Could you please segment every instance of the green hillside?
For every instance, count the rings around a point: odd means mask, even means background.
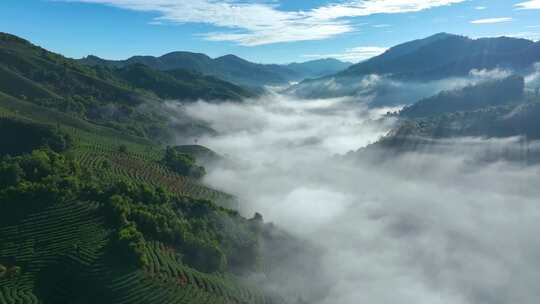
[[[200,99],[213,101],[214,100],[240,100],[243,98],[252,96],[252,94],[243,88],[237,86],[210,76],[205,76],[184,70],[174,70],[166,72],[161,72],[150,68],[142,64],[136,64],[127,66],[116,71],[118,75],[133,87],[139,88],[153,92],[160,98],[165,99],[195,100]]]
[[[162,163],[165,149],[100,126],[94,126],[78,119],[55,122],[44,116],[33,119],[32,114],[21,106],[19,110],[0,101],[0,124],[2,132],[21,131],[18,142],[22,149],[4,150],[0,165],[0,290],[0,303],[26,302],[39,303],[154,303],[163,301],[167,303],[274,303],[279,300],[244,282],[238,273],[263,271],[264,258],[259,246],[265,226],[260,219],[246,220],[233,211],[219,206],[232,206],[235,200],[232,196],[206,187],[197,180],[174,172]],[[2,136],[2,146],[14,139]]]
[[[283,303],[279,296],[270,295],[245,279],[245,274],[263,274],[272,268],[261,244],[272,240],[274,227],[264,223],[260,215],[248,220],[234,210],[236,199],[232,196],[204,185],[200,178],[205,172],[196,158],[201,155],[214,156],[210,150],[193,146],[168,148],[155,140],[149,131],[159,116],[136,116],[135,107],[158,95],[157,88],[168,94],[180,94],[183,85],[189,86],[191,76],[180,71],[164,73],[137,66],[120,69],[90,68],[36,47],[14,36],[2,35],[0,47],[0,158],[0,303],[270,303]],[[117,122],[99,118],[94,112],[97,107],[112,105],[134,111],[134,116],[127,115]],[[196,83],[205,88],[204,93],[219,96],[219,89],[212,90],[212,83],[218,83],[220,88],[234,92],[238,87],[203,76]],[[148,88],[132,82],[140,81],[141,77],[149,77]],[[123,73],[137,73],[133,79]],[[295,243],[294,238],[286,237],[286,242]]]

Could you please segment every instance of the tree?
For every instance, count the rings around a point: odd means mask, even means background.
[[[21,180],[24,174],[24,172],[18,163],[12,163],[2,162],[0,165],[0,186],[5,187],[14,186],[18,184]]]
[[[4,277],[5,276],[7,272],[7,268],[4,265],[0,264],[0,278]]]
[[[128,150],[127,146],[122,144],[122,145],[119,146],[118,151],[121,153],[127,153],[128,151]]]

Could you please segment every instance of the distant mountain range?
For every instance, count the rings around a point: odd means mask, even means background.
[[[395,78],[410,80],[429,80],[468,75],[472,69],[488,69],[503,68],[515,70],[527,69],[533,64],[540,61],[540,43],[529,40],[505,37],[473,39],[461,36],[444,33],[440,33],[427,38],[409,42],[395,46],[383,54],[361,63],[352,66],[334,76],[338,77],[359,76],[372,74],[389,75]]]
[[[472,71],[487,72],[497,69],[507,70],[524,75],[531,71],[535,63],[540,62],[540,42],[534,42],[529,40],[505,37],[473,39],[461,36],[444,33],[440,33],[426,38],[409,42],[392,47],[384,53],[368,60],[351,66],[347,69],[335,74],[316,79],[310,79],[290,88],[288,92],[304,98],[348,96],[368,97],[378,105],[403,104],[409,104],[421,98],[436,94],[426,85],[432,83],[436,91],[437,82],[452,78],[465,78],[470,77]],[[413,83],[417,85],[401,85],[404,83]]]
[[[206,55],[197,53],[183,52],[174,52],[159,57],[145,56],[135,56],[125,60],[116,61],[103,59],[95,56],[89,56],[79,60],[80,63],[92,66],[104,66],[122,68],[134,64],[143,64],[151,68],[162,71],[181,69],[187,70],[205,75],[213,76],[239,85],[251,87],[259,87],[267,85],[286,85],[292,82],[301,81],[308,78],[314,78],[334,74],[347,68],[352,65],[335,59],[325,59],[310,61],[302,63],[294,63],[286,65],[268,64],[261,64],[253,63],[233,55],[228,55],[213,59]]]

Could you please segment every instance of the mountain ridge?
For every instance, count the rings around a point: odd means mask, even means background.
[[[525,68],[536,62],[540,61],[540,44],[526,39],[506,37],[485,38],[473,39],[467,37],[445,33],[439,33],[426,38],[408,42],[392,47],[384,53],[361,63],[351,66],[346,70],[336,74],[336,77],[358,76],[371,74],[390,75],[395,78],[420,80],[425,79],[439,79],[447,77],[462,76],[466,75],[473,69],[493,69],[497,67],[519,69]]]
[[[164,71],[176,69],[185,69],[216,77],[240,85],[252,87],[261,87],[267,85],[285,85],[291,82],[328,75],[338,72],[352,65],[335,59],[325,59],[313,60],[300,63],[280,64],[264,64],[254,63],[232,54],[212,58],[204,54],[181,51],[175,51],[157,57],[151,56],[134,56],[124,60],[108,60],[92,55],[77,60],[85,65],[96,66],[105,66],[119,68],[132,64],[141,63],[158,70]]]

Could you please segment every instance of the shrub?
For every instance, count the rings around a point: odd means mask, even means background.
[[[163,161],[162,159],[163,164],[173,171],[181,175],[188,176],[197,179],[203,178],[206,173],[204,167],[196,165],[196,159],[192,156],[188,154],[178,152],[175,148],[171,147],[167,147]]]
[[[128,151],[128,149],[126,145],[120,145],[118,149],[119,152],[122,153],[127,153]]]

